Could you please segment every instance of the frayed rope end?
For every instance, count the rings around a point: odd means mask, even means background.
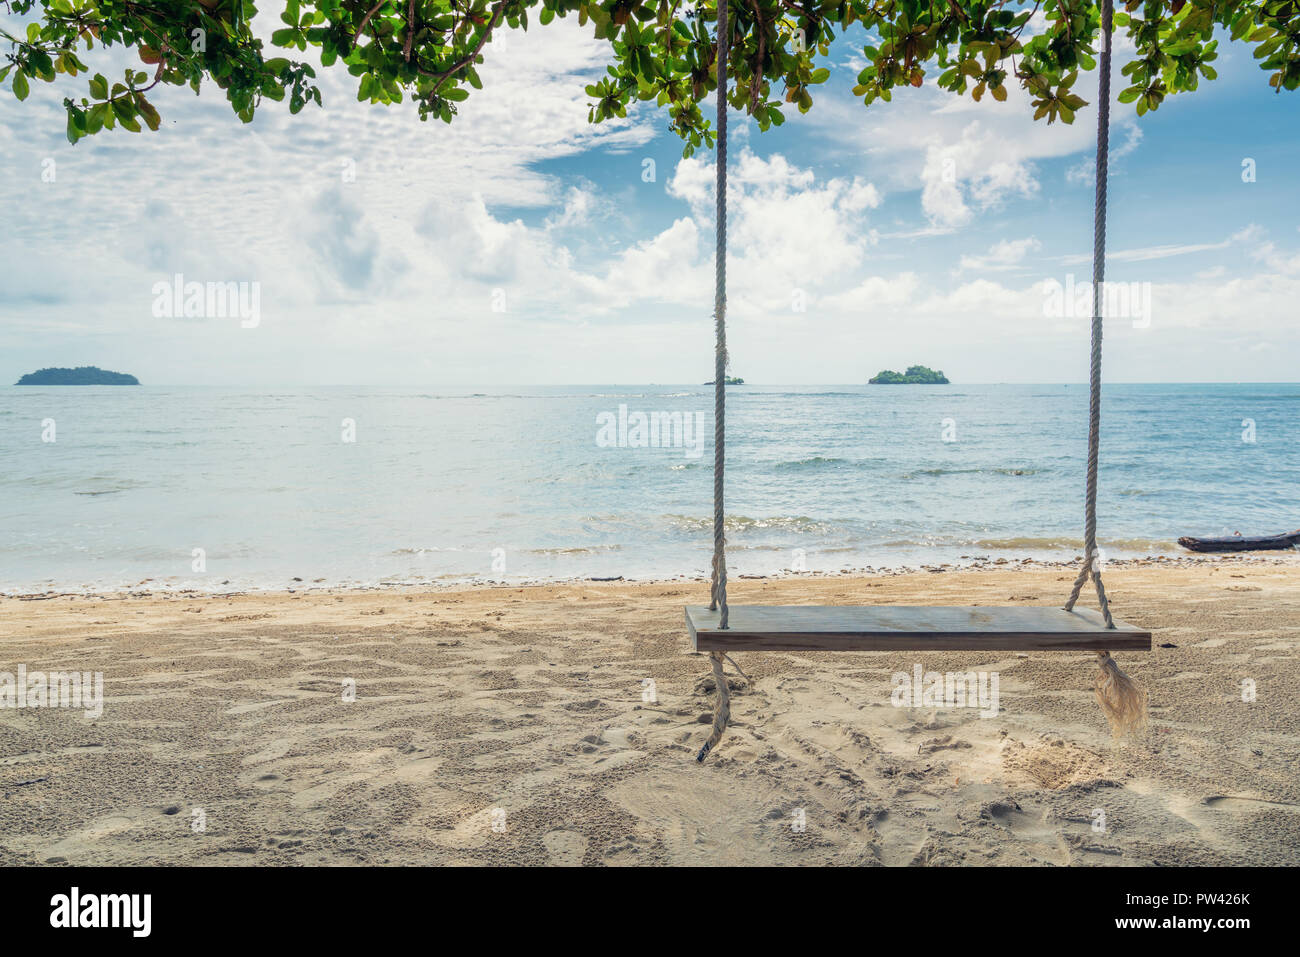
[[[1116,739],[1140,730],[1147,724],[1147,692],[1120,668],[1107,651],[1098,654],[1099,667],[1094,686],[1096,697]]]

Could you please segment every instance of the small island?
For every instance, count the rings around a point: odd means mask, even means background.
[[[53,385],[139,385],[138,379],[133,375],[103,370],[93,366],[73,368],[47,368],[21,376],[16,385],[48,386]]]
[[[949,384],[949,380],[944,375],[942,371],[937,371],[921,365],[914,365],[907,368],[906,372],[901,374],[890,370],[884,370],[869,380],[869,384]]]
[[[724,380],[724,385],[741,385],[745,384],[744,379],[740,377],[726,376]],[[715,385],[717,380],[711,380],[703,384],[708,385]]]

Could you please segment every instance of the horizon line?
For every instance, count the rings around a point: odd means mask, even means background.
[[[333,382],[329,383],[292,383],[281,386],[247,383],[198,383],[166,382],[136,383],[142,387],[193,388],[492,388],[541,388],[617,386],[658,387],[705,387],[713,383],[669,382],[582,382],[428,383]],[[1222,379],[1218,380],[1110,380],[1102,383],[1113,385],[1300,385],[1300,380],[1270,380]],[[907,383],[898,385],[920,385],[941,388],[948,386],[1088,386],[1088,381],[999,381],[950,381],[946,384],[928,383]],[[870,385],[896,385],[892,383],[779,381],[761,382],[747,381],[733,388],[752,386],[771,387],[864,387]],[[10,388],[57,388],[86,386],[42,385],[22,385],[15,382],[9,384]],[[106,389],[130,386],[101,385]]]

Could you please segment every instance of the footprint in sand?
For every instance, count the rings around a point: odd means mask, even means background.
[[[1002,765],[1005,772],[1023,775],[1047,790],[1061,790],[1073,785],[1094,785],[1107,779],[1108,768],[1101,756],[1058,739],[1042,744],[1027,744],[1009,739],[1002,749]]]
[[[603,853],[603,863],[608,866],[631,866],[643,863],[654,863],[654,859],[650,856],[646,842],[636,835],[629,835],[624,839],[608,846]]]
[[[634,747],[629,740],[626,729],[607,728],[599,732],[584,736],[574,750],[587,757],[590,763],[584,770],[588,773],[596,773],[621,767],[635,762],[646,756],[647,752]]]
[[[134,822],[132,817],[119,815],[114,815],[99,820],[88,826],[82,833],[82,837],[88,840],[95,840],[130,828]]]
[[[1219,810],[1225,810],[1249,813],[1270,809],[1282,810],[1300,814],[1300,806],[1292,803],[1271,801],[1266,799],[1226,795],[1217,795],[1206,798],[1203,803],[1207,807]]]
[[[588,841],[581,833],[565,830],[555,830],[543,835],[542,841],[550,856],[550,864],[557,866],[581,866],[587,847]]]
[[[139,811],[131,811],[124,814],[115,814],[102,817],[89,823],[80,831],[46,847],[44,853],[46,857],[60,857],[73,861],[84,860],[89,846],[102,839],[113,837],[132,828],[141,816]]]
[[[959,739],[954,739],[950,734],[928,740],[918,746],[918,754],[931,754],[943,750],[952,749],[959,750],[972,748],[971,742]]]

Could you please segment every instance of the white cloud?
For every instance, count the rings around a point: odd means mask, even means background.
[[[927,146],[921,175],[922,185],[921,199],[922,209],[932,225],[941,228],[954,228],[971,222],[975,209],[984,210],[993,207],[1013,196],[1030,197],[1039,190],[1033,165],[1007,151],[994,131],[975,120],[965,126],[955,141]]]
[[[1166,244],[1147,247],[1113,250],[1107,250],[1106,256],[1107,262],[1137,262],[1157,260],[1209,251],[1222,250],[1233,246],[1257,241],[1260,234],[1258,227],[1248,226],[1234,233],[1226,239],[1213,243],[1184,243]],[[1084,264],[1092,262],[1092,253],[1061,257],[1061,262],[1068,265]]]
[[[1142,129],[1130,118],[1125,117],[1118,122],[1118,130],[1112,128],[1108,159],[1108,170],[1114,170],[1116,162],[1136,151],[1142,140]],[[1096,178],[1096,159],[1095,154],[1066,169],[1065,177],[1068,183],[1076,185],[1094,185]],[[1116,132],[1123,133],[1124,139],[1115,146]]]
[[[865,214],[880,205],[881,195],[874,185],[857,177],[819,180],[811,169],[797,167],[779,153],[766,160],[747,150],[741,153],[728,181],[729,307],[734,314],[789,313],[795,293],[812,296],[821,285],[858,267],[876,240]],[[682,161],[668,184],[668,194],[686,200],[700,228],[713,228],[715,166],[706,160],[694,158]]]
[[[969,271],[999,271],[1013,269],[1021,265],[1028,253],[1038,251],[1042,245],[1034,236],[1015,240],[1002,240],[990,247],[987,253],[979,256],[963,255],[958,268],[958,272]]]
[[[559,24],[512,38],[508,57],[490,47],[484,82],[453,125],[417,123],[409,106],[387,110],[355,103],[351,77],[323,72],[327,109],[292,117],[272,103],[244,128],[221,101],[170,90],[158,103],[168,122],[155,136],[111,134],[66,146],[58,97],[38,83],[27,105],[0,96],[0,198],[15,252],[0,264],[0,353],[21,372],[42,365],[88,362],[138,373],[148,381],[462,382],[701,381],[712,374],[714,166],[706,153],[661,171],[662,188],[641,183],[641,151],[662,157],[663,117],[645,106],[615,125],[588,126],[582,85],[602,71],[610,51],[585,30]],[[1043,186],[1070,157],[1090,155],[1096,128],[1083,113],[1073,126],[1034,124],[1018,90],[1007,104],[973,103],[926,87],[869,109],[826,92],[810,117],[792,117],[774,154],[735,146],[730,173],[729,313],[734,370],[752,381],[860,381],[880,368],[922,362],[970,378],[1075,381],[1086,378],[1087,321],[1045,318],[1042,288],[1024,272],[1047,247],[1053,264],[1087,262],[1089,256],[1055,256],[1060,193]],[[1300,344],[1287,319],[1300,292],[1300,255],[1254,229],[1227,238],[1172,234],[1179,242],[1116,250],[1112,262],[1134,263],[1208,252],[1238,255],[1245,266],[1202,270],[1191,280],[1154,285],[1152,329],[1108,328],[1107,376],[1141,380],[1188,376],[1266,341],[1277,349],[1251,359],[1251,374],[1285,378]],[[151,283],[178,270],[190,278],[262,281],[262,323],[255,331],[202,323],[161,327],[150,314]],[[627,190],[591,182],[597,164],[627,164]],[[812,129],[835,139],[843,153],[832,158],[791,135]],[[1020,197],[1043,218],[1006,223],[1000,212]],[[57,182],[40,182],[45,157],[58,160]],[[1130,132],[1114,154],[1130,153],[1141,137]],[[969,243],[942,234],[970,228]],[[1071,189],[1076,210],[1089,200]]]
[[[888,171],[884,186],[891,191],[919,190],[921,207],[933,233],[954,230],[977,222],[977,214],[999,207],[1011,199],[1040,195],[1039,163],[1077,154],[1086,154],[1095,149],[1096,75],[1084,74],[1076,89],[1090,104],[1071,125],[1033,120],[1029,94],[1016,84],[1009,84],[1007,101],[1000,103],[987,96],[977,103],[969,96],[957,96],[929,82],[921,88],[897,91],[894,101],[864,108],[860,101],[839,95],[823,95],[811,123],[825,135],[856,153],[866,153],[872,168]],[[1111,155],[1120,158],[1136,149],[1142,136],[1133,119],[1113,104],[1112,138],[1126,137]]]

